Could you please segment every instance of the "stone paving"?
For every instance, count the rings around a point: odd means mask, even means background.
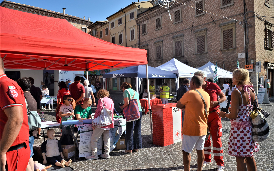
[[[144,115],[142,119],[142,126],[143,148],[137,152],[132,154],[133,155],[125,154],[122,150],[118,151],[114,151],[110,153],[111,157],[110,159],[101,159],[93,161],[83,160],[76,161],[71,164],[71,168],[78,171],[99,170],[109,171],[116,170],[132,170],[136,171],[147,170],[152,171],[157,170],[165,170],[169,171],[174,170],[183,170],[183,159],[181,149],[181,143],[171,145],[164,147],[157,146],[152,144],[150,128],[150,119],[149,115]],[[260,151],[254,155],[256,160],[257,164],[258,171],[267,171],[274,170],[274,138],[272,135],[274,134],[273,130],[274,120],[274,103],[271,103],[271,105],[260,105],[260,107],[272,114],[267,118],[267,120],[270,126],[270,134],[269,138],[260,144]],[[235,157],[227,155],[228,142],[230,127],[230,120],[222,120],[223,128],[223,134],[222,139],[224,152],[225,170],[230,171],[236,171],[236,162]],[[191,170],[195,170],[197,156],[194,150],[191,155]],[[203,170],[207,170],[209,171],[216,170],[217,166],[214,160],[211,164],[203,168]],[[45,115],[47,120],[55,120],[53,113],[49,113]],[[35,140],[35,145],[39,145],[43,140],[41,139],[39,140]]]

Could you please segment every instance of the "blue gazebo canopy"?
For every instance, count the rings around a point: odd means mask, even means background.
[[[146,65],[138,65],[140,66],[135,66],[129,67],[115,71],[109,72],[111,73],[103,74],[104,79],[105,78],[116,78],[127,77],[131,77],[146,78]],[[148,66],[148,78],[177,78],[176,74],[172,73],[173,72],[166,71],[152,67]]]

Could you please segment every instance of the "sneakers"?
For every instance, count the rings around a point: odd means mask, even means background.
[[[87,156],[86,159],[89,160],[97,160],[98,158],[98,156]]]
[[[224,171],[224,166],[218,166],[218,167],[217,171]]]
[[[110,157],[110,155],[108,154],[101,154],[100,157],[104,159],[109,159]]]

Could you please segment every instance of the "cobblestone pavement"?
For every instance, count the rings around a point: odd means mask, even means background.
[[[137,152],[132,154],[133,155],[126,154],[122,151],[114,151],[110,153],[111,157],[110,159],[101,159],[93,161],[84,160],[76,161],[71,164],[71,168],[78,171],[95,170],[132,170],[136,171],[147,170],[152,171],[157,170],[183,170],[183,159],[181,149],[181,143],[171,145],[164,147],[157,146],[152,144],[151,137],[150,127],[149,123],[150,119],[149,115],[144,115],[142,119],[142,126],[143,148]],[[271,105],[259,105],[271,114],[267,119],[270,126],[270,134],[269,138],[260,144],[260,151],[254,155],[256,160],[257,164],[258,171],[267,171],[274,170],[274,139],[273,135],[274,117],[274,103],[271,103]],[[222,139],[224,152],[225,170],[230,171],[228,170],[235,171],[236,169],[236,162],[235,157],[227,155],[228,142],[230,127],[230,121],[226,120],[222,120],[223,128],[223,134]],[[194,150],[191,154],[191,169],[195,170],[197,156]],[[214,160],[213,162],[202,170],[207,170],[209,171],[216,170],[217,166]],[[55,117],[49,114],[45,115],[47,120],[55,120]],[[35,145],[39,145],[43,140],[41,139],[39,140],[35,140]]]

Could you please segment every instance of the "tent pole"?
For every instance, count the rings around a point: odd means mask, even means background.
[[[149,85],[148,70],[148,64],[146,64],[146,73],[147,85],[148,99],[148,105],[150,110],[149,115],[150,113],[150,123],[151,135],[151,139],[153,143],[152,129],[152,115],[150,103],[150,96]]]
[[[107,85],[106,87],[106,78],[103,78],[103,89],[106,89]]]
[[[89,81],[88,75],[88,71],[86,71],[86,79]],[[88,85],[87,84],[87,86],[88,86]]]
[[[179,84],[179,80],[180,78],[178,73],[177,80],[177,90],[178,90],[180,85]]]
[[[136,86],[136,91],[139,95],[139,79],[140,78],[136,77],[136,85],[135,88]]]

